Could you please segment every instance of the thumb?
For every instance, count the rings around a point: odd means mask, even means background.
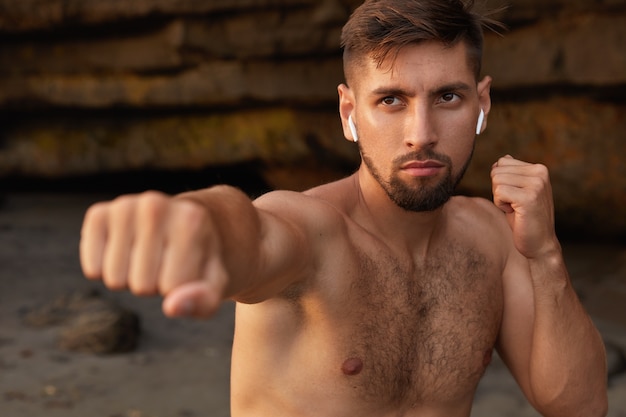
[[[165,297],[162,307],[164,314],[169,317],[208,318],[215,314],[220,307],[228,280],[226,272],[221,262],[211,262],[207,269],[207,273],[205,278],[200,280],[189,282],[181,285],[171,290]]]
[[[511,203],[503,200],[498,195],[494,193],[493,201],[495,206],[497,207],[503,212],[507,214],[511,214],[515,211],[513,208]]]

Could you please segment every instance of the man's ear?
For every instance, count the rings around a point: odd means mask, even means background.
[[[490,76],[486,76],[477,84],[478,97],[480,109],[484,112],[484,116],[480,127],[480,132],[483,133],[487,126],[487,122],[491,107],[491,103],[490,90],[492,82],[492,78]]]
[[[349,124],[348,120],[350,116],[354,111],[354,95],[352,90],[345,84],[341,84],[338,86],[339,104],[339,111],[343,129],[344,137],[351,142],[355,141],[351,130]],[[352,117],[354,118],[354,114]]]

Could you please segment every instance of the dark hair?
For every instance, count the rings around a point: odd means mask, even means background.
[[[462,41],[466,42],[468,49],[468,61],[478,80],[480,74],[483,48],[483,27],[503,27],[500,23],[473,11],[474,0],[366,0],[352,15],[343,28],[341,38],[341,45],[344,51],[344,70],[347,82],[351,72],[351,65],[362,62],[365,57],[370,57],[380,66],[390,55],[395,56],[405,46],[431,40],[442,42],[445,46],[453,46]]]

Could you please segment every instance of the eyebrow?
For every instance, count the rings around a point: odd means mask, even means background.
[[[436,96],[441,95],[445,93],[459,91],[467,92],[473,90],[467,83],[462,82],[455,83],[444,85],[438,88],[430,93],[431,96]]]
[[[398,87],[380,87],[372,91],[373,95],[381,96],[385,95],[386,96],[403,96],[412,97],[416,95],[415,92],[406,90]]]
[[[385,95],[394,96],[400,96],[413,97],[417,95],[413,90],[407,90],[399,87],[395,87],[380,87],[372,91],[372,94],[381,96]],[[471,91],[471,87],[467,84],[463,82],[454,83],[443,85],[429,92],[429,96],[436,96],[444,94],[449,92],[460,91]]]

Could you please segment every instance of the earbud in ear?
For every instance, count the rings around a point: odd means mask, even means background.
[[[484,113],[483,109],[481,109],[480,112],[477,123],[476,131],[476,135],[480,135],[484,121],[485,114]]]
[[[349,115],[348,122],[349,126],[353,139],[354,142],[358,142],[358,136],[357,132],[356,127],[352,119],[351,115]]]

